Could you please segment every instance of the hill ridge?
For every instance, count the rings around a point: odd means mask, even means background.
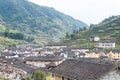
[[[0,24],[4,25],[6,31],[7,30],[14,30],[23,33],[28,36],[32,36],[32,37],[37,40],[32,41],[35,43],[45,43],[54,40],[58,40],[59,38],[64,36],[66,32],[72,32],[74,30],[79,29],[79,27],[88,27],[88,25],[81,21],[75,19],[63,13],[58,11],[53,8],[43,6],[39,6],[39,5],[33,3],[26,0],[0,0]],[[48,38],[44,41],[40,39],[37,38],[41,37],[45,37],[43,36],[49,36],[51,37],[46,37]]]

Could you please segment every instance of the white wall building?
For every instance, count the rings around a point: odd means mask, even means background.
[[[99,42],[99,46],[97,47],[102,48],[115,48],[115,41],[107,40],[103,40]]]
[[[91,36],[90,39],[90,41],[99,41],[100,39],[100,37],[98,36]]]

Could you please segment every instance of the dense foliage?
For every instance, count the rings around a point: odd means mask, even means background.
[[[6,30],[4,34],[6,34],[4,36],[12,39],[16,39],[23,40],[24,38],[24,34],[20,33],[15,33],[7,31]]]
[[[22,80],[33,80],[29,77],[25,77],[27,78],[23,78]]]
[[[33,74],[33,79],[36,80],[46,80],[46,74],[43,72],[39,70],[36,70]]]
[[[110,39],[116,41],[116,46],[117,48],[120,44],[120,16],[114,16],[110,17],[104,20],[100,23],[95,25],[96,24],[91,24],[89,29],[87,30],[88,29],[83,29],[75,31],[71,34],[66,33],[66,37],[64,41],[63,39],[63,42],[69,45],[74,45],[85,46],[94,47],[92,46],[97,44],[95,43],[91,43],[90,40],[90,36],[94,35],[98,35],[100,38],[101,39]]]
[[[46,75],[43,71],[38,70],[34,71],[33,75],[31,76],[33,77],[28,77],[21,79],[24,80],[46,80]]]
[[[88,25],[69,16],[55,10],[55,9],[47,7],[37,5],[27,1],[28,0],[0,0],[0,28],[1,28],[0,31],[1,33],[3,29],[4,31],[4,28],[2,28],[1,25],[5,26],[5,29],[6,30],[17,30],[18,32],[19,33],[15,33],[11,32],[9,35],[9,38],[15,39],[19,39],[21,40],[23,39],[23,34],[34,36],[33,38],[35,38],[34,42],[42,42],[43,40],[43,43],[48,41],[52,41],[64,36],[66,32],[72,32],[74,30],[78,29],[80,27],[88,27]],[[8,35],[4,35],[6,36],[4,37],[8,37]],[[19,37],[16,36],[19,35]],[[6,32],[4,33],[6,34]],[[24,33],[22,34],[20,33]]]
[[[9,79],[1,78],[0,76],[0,80],[11,80]]]
[[[31,42],[35,39],[33,37],[24,35],[23,33],[10,31],[8,30],[7,29],[4,33],[4,37],[7,37],[12,39],[25,40],[29,42]]]

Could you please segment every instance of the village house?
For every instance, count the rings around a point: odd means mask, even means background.
[[[23,63],[25,62],[17,61],[15,62],[14,63],[10,65],[14,72],[18,73],[17,74],[22,76],[23,77],[27,76],[31,76],[32,74],[35,70],[36,69],[38,68],[33,66]]]
[[[90,38],[91,43],[92,42],[101,40],[100,39],[100,37],[96,35],[92,35]]]
[[[67,46],[59,44],[49,44],[45,46],[45,48],[56,49],[64,48],[67,47]]]
[[[110,60],[115,61],[120,61],[120,50],[113,50],[111,51],[110,51],[107,55]]]
[[[6,78],[9,78],[11,80],[20,80],[24,77],[29,76],[31,76],[34,71],[34,70],[37,68],[30,65],[28,65],[21,61],[13,59],[4,59],[4,57],[1,63],[2,63],[0,66],[0,76],[2,76]]]
[[[87,62],[94,63],[104,64],[108,63],[112,63],[112,62],[102,58],[78,58],[79,61]]]
[[[90,58],[100,58],[102,56],[106,56],[106,51],[100,50],[97,50],[93,51],[89,51],[87,52],[87,56]]]
[[[5,52],[1,54],[1,56],[7,59],[18,58],[20,56],[18,54]]]
[[[76,56],[80,58],[83,57],[88,57],[87,54],[88,53],[81,52]]]
[[[80,47],[82,46],[78,47],[71,47],[71,51],[78,52],[84,52],[84,53],[90,50],[86,47]]]
[[[92,51],[88,51],[90,52],[87,52],[87,56],[90,58],[99,58],[100,56],[100,54]]]
[[[102,40],[100,41],[99,42],[99,46],[97,47],[102,48],[108,48],[106,49],[111,48],[115,48],[115,41],[109,40]]]
[[[77,56],[74,51],[70,51],[66,54],[63,54],[65,59],[73,59],[77,57]]]
[[[35,56],[27,57],[26,60],[26,64],[28,64],[38,67],[47,67],[45,66],[51,63],[55,63],[57,65],[61,63],[62,63],[63,60],[64,59],[58,56],[54,56],[48,55],[50,56]]]
[[[88,61],[84,61],[73,59],[69,59],[67,60],[66,60],[62,63],[56,67],[51,70],[50,69],[50,74],[51,72],[52,76],[51,80],[104,80],[105,77],[106,79],[106,75],[110,78],[111,76],[111,80],[114,78],[110,75],[110,76],[107,74],[114,70],[114,65],[109,63],[110,64],[102,63],[98,63],[90,62],[90,60],[88,59],[89,61],[87,62]],[[115,80],[117,79],[115,78],[119,78],[115,76],[114,75]]]
[[[62,56],[66,59],[71,59],[81,57],[87,57],[87,53],[85,53],[89,51],[90,50],[86,47],[65,47],[67,48],[62,48],[60,49],[61,53],[60,57],[61,56]]]
[[[71,51],[71,48],[67,47],[63,48],[60,48],[60,51],[64,53],[67,53]]]
[[[55,50],[48,48],[46,48],[44,52],[46,54],[54,54]]]
[[[32,44],[28,44],[26,45],[18,45],[17,48],[21,49],[32,50],[30,51],[41,50],[42,48],[43,47],[38,45]]]
[[[42,50],[44,48],[41,46],[31,46],[31,50],[34,51],[38,50]]]
[[[7,48],[3,50],[3,52],[8,53],[16,53],[17,49],[18,48]]]
[[[71,52],[73,52],[74,53],[76,57],[87,57],[87,53],[85,53],[89,51],[90,50],[86,47],[80,47],[82,46],[78,47],[71,47]]]

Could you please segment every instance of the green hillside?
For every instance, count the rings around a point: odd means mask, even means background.
[[[95,42],[91,42],[89,41],[90,37],[90,36],[94,35],[98,35],[101,39],[110,39],[116,41],[117,45],[117,48],[120,44],[120,16],[113,16],[111,17],[110,17],[102,21],[101,23],[97,24],[91,24],[89,29],[81,29],[77,31],[76,31],[68,36],[67,37],[64,41],[63,39],[64,43],[68,44],[66,45],[74,46],[78,45],[81,46],[88,46],[90,47],[97,44]]]
[[[14,39],[16,39],[16,37],[5,35],[7,36],[4,36],[4,32],[10,33],[16,36],[16,32],[21,34],[21,33],[25,35],[26,38],[26,36],[28,37],[24,40],[29,42],[29,37],[31,38],[35,38],[30,42],[39,43],[44,43],[49,42],[54,40],[58,40],[60,37],[64,37],[65,33],[68,32],[72,32],[74,30],[78,29],[80,27],[88,27],[88,25],[83,22],[77,20],[56,10],[52,8],[43,6],[39,6],[33,3],[29,2],[26,0],[0,0],[0,33],[2,37],[6,37]],[[12,31],[14,32],[11,32]]]

